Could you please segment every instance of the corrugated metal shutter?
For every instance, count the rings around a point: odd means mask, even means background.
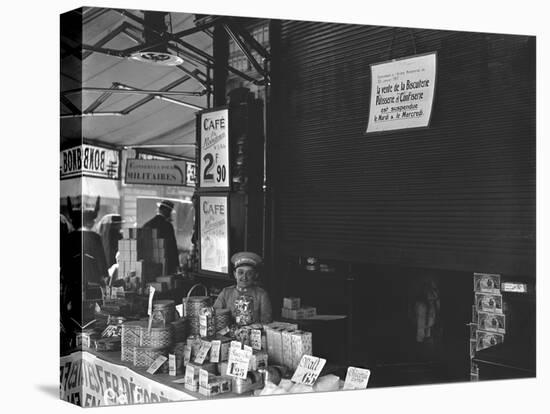
[[[366,26],[284,21],[281,25],[280,64],[282,68],[276,80],[279,106],[276,110],[280,132],[276,138],[279,150],[276,207],[276,239],[283,254],[310,256],[359,262],[386,263],[474,271],[491,271],[512,274],[535,274],[535,92],[534,37],[427,30],[413,30]],[[431,51],[438,51],[438,77],[431,127],[423,130],[406,130],[374,135],[364,135],[368,115],[370,91],[370,64]]]

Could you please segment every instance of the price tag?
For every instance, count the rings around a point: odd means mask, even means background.
[[[366,389],[370,376],[370,370],[361,368],[353,367],[348,367],[344,385],[343,390],[349,390]]]
[[[207,341],[202,341],[201,346],[194,360],[194,362],[198,364],[202,364],[206,358],[207,355],[211,347],[211,342]]]
[[[180,318],[183,318],[185,316],[184,313],[183,304],[180,304],[175,306],[177,312]]]
[[[175,354],[169,354],[169,359],[168,357],[169,365],[169,375],[172,376],[176,376],[176,358]]]
[[[155,288],[152,286],[150,286],[148,302],[148,315],[150,316],[152,315],[152,311],[153,297],[155,292]]]
[[[190,386],[194,386],[195,384],[195,367],[189,364],[187,366],[186,364],[185,379],[185,384]]]
[[[220,362],[220,357],[221,341],[219,340],[212,340],[211,343],[210,358],[210,362],[211,362],[215,363]]]
[[[183,354],[184,360],[183,362],[185,367],[190,361],[191,357],[191,353],[192,349],[191,346],[187,345],[184,345],[184,352]]]
[[[326,360],[322,358],[315,357],[308,355],[303,355],[297,368],[291,380],[291,381],[302,384],[312,386],[314,385],[318,377],[326,362]]]
[[[222,335],[226,335],[230,330],[229,329],[229,327],[226,327],[221,330],[217,332],[218,334],[224,336]]]
[[[227,375],[242,379],[246,379],[251,356],[252,356],[252,349],[250,348],[241,350],[240,348],[241,347],[237,348],[232,344],[230,349],[228,362],[227,367],[226,375]]]
[[[147,373],[152,374],[153,374],[166,362],[167,358],[166,356],[161,355],[155,360],[147,370]]]
[[[199,333],[201,337],[206,337],[208,334],[207,330],[208,324],[208,319],[207,315],[199,315]]]
[[[251,344],[252,348],[256,350],[261,350],[262,348],[262,339],[261,330],[256,329],[252,329],[251,332],[251,338],[250,336]]]
[[[199,386],[207,389],[209,377],[209,372],[203,369],[200,369],[199,372]]]

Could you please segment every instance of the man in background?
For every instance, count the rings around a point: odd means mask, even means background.
[[[174,203],[168,200],[163,200],[159,203],[157,203],[157,213],[154,217],[144,224],[144,228],[157,229],[157,237],[164,239],[165,253],[165,274],[172,274],[176,272],[178,268],[178,251],[174,228],[171,222],[171,218],[174,207]]]

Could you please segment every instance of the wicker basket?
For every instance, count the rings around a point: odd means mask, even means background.
[[[132,322],[124,323],[122,326],[122,332],[121,343],[123,347],[136,347],[159,348],[166,348],[171,346],[174,340],[174,327],[170,324],[166,327],[153,324],[150,331],[148,329],[148,321],[134,321]]]
[[[229,326],[231,321],[231,313],[230,309],[215,309],[214,324],[215,322],[215,331],[218,332]]]
[[[199,313],[201,308],[209,306],[210,302],[210,298],[208,295],[208,290],[203,284],[197,284],[192,286],[188,293],[186,298],[183,299],[184,316],[187,318],[188,323],[189,335],[198,335],[200,331],[199,317]],[[194,289],[199,286],[204,288],[205,292],[205,296],[191,296]]]
[[[133,365],[138,368],[146,368],[150,367],[153,362],[161,355],[166,356],[168,355],[167,349],[163,348],[139,347],[133,347]],[[168,372],[168,364],[166,361],[159,369],[157,372],[164,373]]]

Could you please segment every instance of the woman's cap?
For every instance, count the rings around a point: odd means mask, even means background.
[[[251,252],[238,252],[231,257],[231,261],[235,268],[244,265],[249,265],[255,267],[260,266],[263,262],[262,258],[258,254]]]

